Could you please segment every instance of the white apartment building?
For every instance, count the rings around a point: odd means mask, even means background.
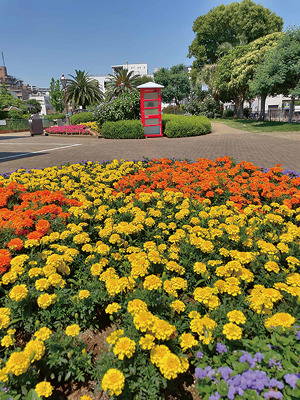
[[[40,114],[43,115],[47,115],[53,113],[54,113],[54,109],[49,100],[49,95],[45,95],[41,94],[37,93],[39,94],[31,94],[29,97],[29,99],[33,99],[39,102],[42,108]]]

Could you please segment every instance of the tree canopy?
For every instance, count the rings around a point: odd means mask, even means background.
[[[0,110],[4,110],[5,108],[14,107],[18,109],[18,110],[14,109],[8,112],[7,115],[10,118],[22,118],[22,115],[27,113],[28,111],[24,101],[13,96],[8,90],[5,84],[3,83],[1,87],[0,94]]]
[[[287,96],[291,96],[291,104],[289,116],[289,122],[291,122],[295,98],[300,97],[300,27],[287,30],[279,41],[277,46],[272,49],[266,56],[261,64],[257,68],[253,81],[250,86],[253,93],[260,95],[265,98],[268,95],[283,94]]]
[[[189,57],[195,57],[196,59],[193,64],[194,69],[200,69],[207,63],[214,64],[222,54],[224,47],[237,46],[249,43],[268,34],[281,31],[283,27],[283,20],[273,12],[259,4],[257,4],[250,0],[244,0],[239,3],[235,2],[228,5],[221,5],[210,10],[207,14],[200,16],[194,21],[193,30],[196,36],[189,48]]]
[[[70,75],[72,79],[67,79],[67,100],[72,102],[73,106],[81,106],[85,108],[90,105],[94,104],[103,100],[103,94],[100,88],[97,80],[91,78],[87,72],[79,70],[75,70],[75,76]]]
[[[154,78],[155,82],[165,86],[162,90],[162,101],[169,103],[173,101],[178,105],[181,103],[179,102],[190,95],[191,87],[188,73],[185,69],[184,64],[173,65],[170,69],[168,68],[161,68],[154,73]]]
[[[119,71],[117,71],[113,74],[109,74],[109,80],[107,84],[107,94],[110,99],[114,97],[116,97],[125,92],[131,92],[135,90],[136,90],[137,82],[137,76],[134,75],[133,71],[129,71],[126,69],[122,69]]]
[[[60,113],[64,110],[65,106],[64,99],[64,95],[60,85],[60,80],[58,79],[56,80],[52,77],[50,84],[50,90],[49,94],[50,100],[50,104],[52,105],[56,112]]]
[[[243,102],[249,94],[249,87],[259,63],[263,60],[271,49],[276,47],[277,44],[283,34],[279,32],[262,37],[246,45],[236,47],[231,50],[224,56],[218,62],[215,69],[213,87],[222,101],[228,101],[232,100],[235,102],[238,113],[238,117],[242,117],[242,110]]]

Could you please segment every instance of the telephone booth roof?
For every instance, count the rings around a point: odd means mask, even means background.
[[[147,83],[137,86],[137,89],[153,89],[164,88],[164,86],[153,82],[147,82]]]

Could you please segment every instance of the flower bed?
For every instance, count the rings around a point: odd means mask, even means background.
[[[127,399],[165,399],[173,389],[179,394],[195,378],[198,394],[204,399],[298,399],[300,394],[298,373],[299,353],[299,332],[297,326],[299,314],[300,280],[299,268],[300,226],[300,177],[295,173],[283,174],[279,165],[266,171],[247,163],[234,164],[227,156],[213,161],[201,159],[194,163],[182,162],[164,159],[140,162],[84,163],[27,172],[23,170],[1,178],[0,241],[0,265],[2,269],[0,321],[1,356],[0,373],[0,387],[8,389],[4,399],[38,395],[42,398],[60,399],[77,382],[86,382],[83,394],[96,400],[97,394],[91,390],[91,382],[114,398]],[[97,337],[101,331],[106,338],[106,346],[95,352],[86,337]],[[191,398],[191,394],[185,391],[182,398]]]
[[[92,133],[88,125],[82,124],[78,124],[80,125],[60,126],[53,126],[45,129],[45,132],[49,134],[55,134],[74,135],[91,135]]]

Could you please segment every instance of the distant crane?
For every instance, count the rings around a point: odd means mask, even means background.
[[[3,65],[5,68],[5,64],[4,55],[3,51],[1,52],[2,54]]]

